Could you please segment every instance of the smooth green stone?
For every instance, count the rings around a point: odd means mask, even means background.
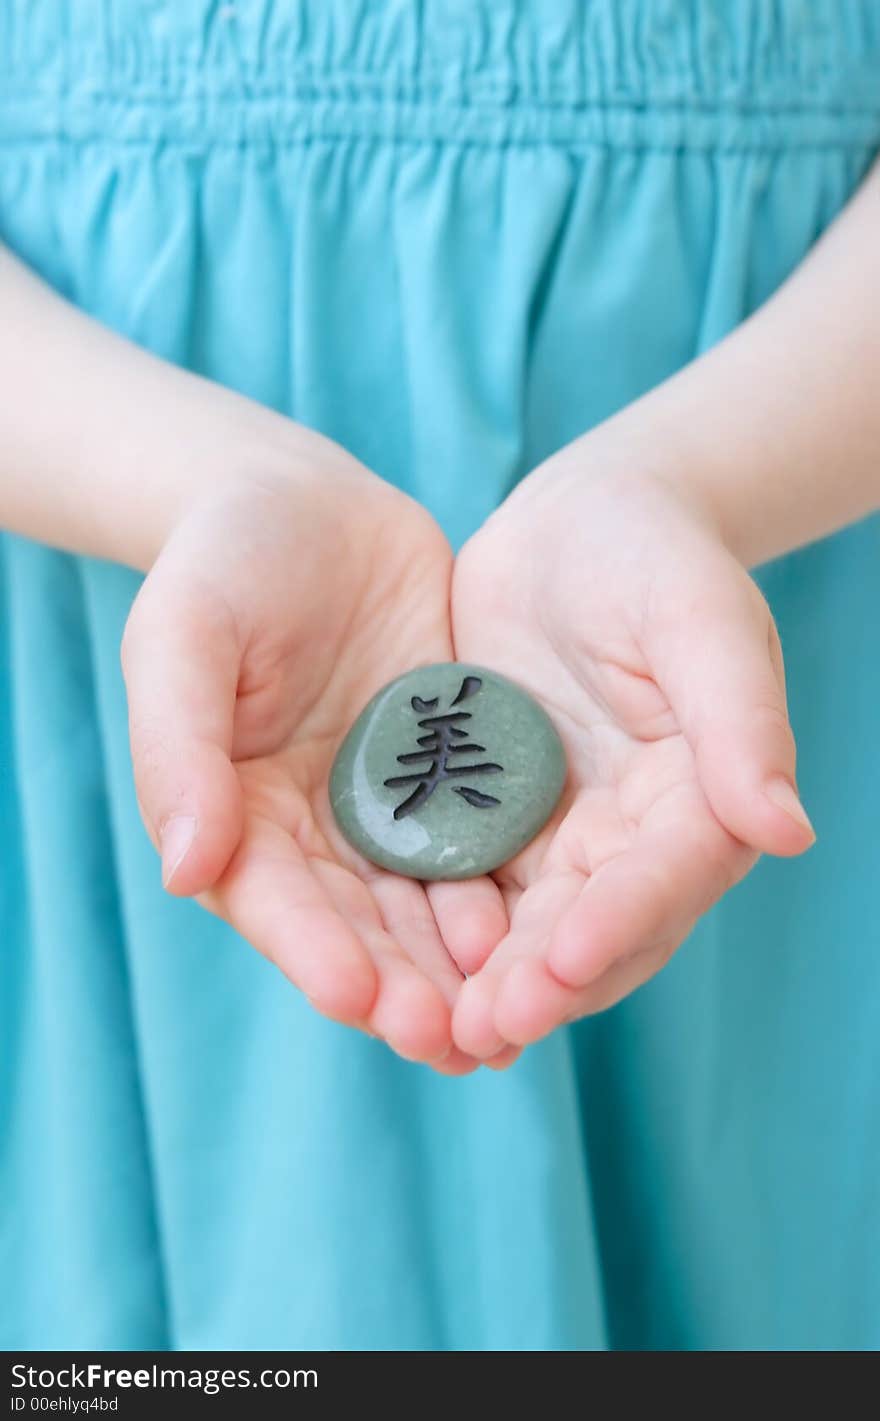
[[[459,662],[419,667],[387,685],[366,706],[341,745],[331,773],[330,798],[335,820],[346,839],[370,861],[406,876],[426,880],[468,879],[499,867],[531,841],[547,821],[560,798],[566,774],[564,751],[559,736],[545,712],[527,693],[492,671]],[[448,768],[492,764],[502,769],[439,777],[431,791],[395,820],[394,814],[418,788],[433,766],[442,764],[435,740],[449,741]],[[463,718],[423,727],[418,721],[452,713]],[[461,789],[499,801],[483,806],[470,802]],[[386,781],[402,774],[416,777],[406,785],[388,786]],[[425,748],[432,752],[402,765],[397,757],[416,754]],[[413,708],[413,696],[425,702],[438,698],[436,707]],[[418,738],[435,736],[434,744],[420,747]],[[456,740],[463,747],[474,744],[485,749],[456,750]],[[465,736],[453,736],[450,726],[465,731]]]

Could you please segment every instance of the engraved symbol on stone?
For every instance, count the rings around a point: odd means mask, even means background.
[[[417,743],[423,749],[398,755],[396,759],[401,766],[429,762],[421,770],[394,776],[384,781],[386,787],[393,788],[415,786],[412,791],[394,810],[394,820],[400,820],[421,807],[441,782],[447,779],[501,773],[504,767],[494,762],[461,764],[456,757],[466,753],[478,754],[485,752],[486,747],[468,740],[468,731],[461,725],[472,718],[471,712],[453,709],[464,701],[477,694],[482,686],[482,677],[466,675],[447,713],[423,715],[437,709],[439,697],[427,699],[415,695],[410,699],[413,710],[422,716],[417,725],[427,733],[417,737]],[[497,806],[501,801],[470,786],[455,785],[452,790],[474,808],[485,809]]]

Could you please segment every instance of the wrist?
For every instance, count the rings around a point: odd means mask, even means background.
[[[239,509],[243,518],[256,502],[267,511],[267,518],[293,519],[302,539],[325,538],[329,550],[357,544],[367,550],[379,527],[398,528],[406,496],[372,472],[345,449],[320,433],[221,387],[200,380],[199,400],[187,405],[185,458],[169,453],[163,479],[151,489],[152,513],[139,532],[134,565],[147,570],[179,527],[191,518]]]
[[[638,507],[649,525],[653,506],[657,518],[672,499],[689,519],[724,544],[741,561],[748,562],[750,540],[734,498],[727,497],[727,485],[715,477],[689,435],[676,422],[668,420],[662,410],[649,407],[649,396],[597,426],[553,457],[519,487],[539,480],[548,499],[571,498],[575,507],[583,497],[609,499],[626,514],[626,509]],[[579,523],[576,514],[569,520],[574,528]]]
[[[121,535],[129,537],[127,561],[147,572],[176,530],[198,511],[241,499],[260,478],[280,486],[291,478],[293,469],[289,438],[276,426],[268,411],[266,421],[254,418],[246,403],[218,388],[219,399],[202,398],[195,407],[189,404],[182,414],[180,435],[175,431],[159,455],[163,469],[158,476],[138,462],[130,482],[135,485],[142,476],[145,492],[133,519],[131,508],[124,528],[117,525],[107,530],[118,546]],[[239,408],[228,409],[227,400]]]
[[[105,498],[106,479],[99,474],[93,485],[96,498],[91,521],[97,554],[147,572],[176,528],[198,507],[233,496],[259,477],[278,481],[304,475],[297,461],[296,425],[219,386],[157,362],[146,372],[151,384],[142,391],[144,406],[150,413],[149,421],[121,420],[111,414],[109,427],[99,431],[101,449],[112,446],[116,496]]]
[[[151,415],[149,427],[131,427],[125,436],[114,438],[114,469],[120,496],[103,503],[92,522],[98,555],[148,571],[175,530],[196,511],[248,497],[248,493],[278,494],[301,503],[304,529],[317,500],[327,500],[350,463],[366,481],[374,477],[324,437],[224,387],[156,362],[154,386],[143,394]],[[117,434],[118,420],[110,432]]]
[[[632,484],[632,491],[654,489],[660,498],[673,498],[689,517],[720,542],[747,569],[792,547],[784,500],[778,496],[779,482],[774,476],[774,448],[762,449],[763,468],[756,468],[756,451],[746,440],[738,444],[729,404],[717,406],[713,383],[695,363],[584,436],[590,447],[590,462],[613,479],[619,494]]]

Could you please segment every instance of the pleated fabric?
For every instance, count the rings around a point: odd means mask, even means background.
[[[167,899],[134,802],[117,646],[138,579],[127,570],[0,537],[0,1345],[9,1348],[866,1348],[880,1345],[880,935],[877,898],[880,528],[872,520],[760,570],[785,646],[802,786],[820,841],[803,862],[766,861],[706,918],[663,976],[614,1010],[532,1047],[510,1073],[450,1081],[398,1060],[382,1045],[319,1019],[271,967],[197,906]],[[316,427],[423,502],[458,545],[537,461],[658,382],[736,325],[796,266],[863,177],[880,142],[880,0],[155,0],[0,0],[0,238],[69,298],[134,341]]]

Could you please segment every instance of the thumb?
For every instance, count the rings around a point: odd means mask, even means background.
[[[128,695],[130,742],[138,801],[147,830],[161,852],[163,884],[171,892],[185,897],[211,888],[224,871],[241,838],[243,819],[241,787],[230,759],[240,650],[232,615],[205,594],[199,595],[188,578],[184,587],[174,572],[163,569],[160,562],[145,582],[129,616],[122,644],[122,665]]]
[[[795,777],[796,748],[787,710],[781,645],[770,610],[755,583],[737,566],[737,576],[724,589],[702,594],[688,616],[671,616],[664,637],[658,678],[696,759],[700,781],[715,815],[732,835],[758,851],[779,855],[797,855],[811,846],[816,836],[798,796]]]

